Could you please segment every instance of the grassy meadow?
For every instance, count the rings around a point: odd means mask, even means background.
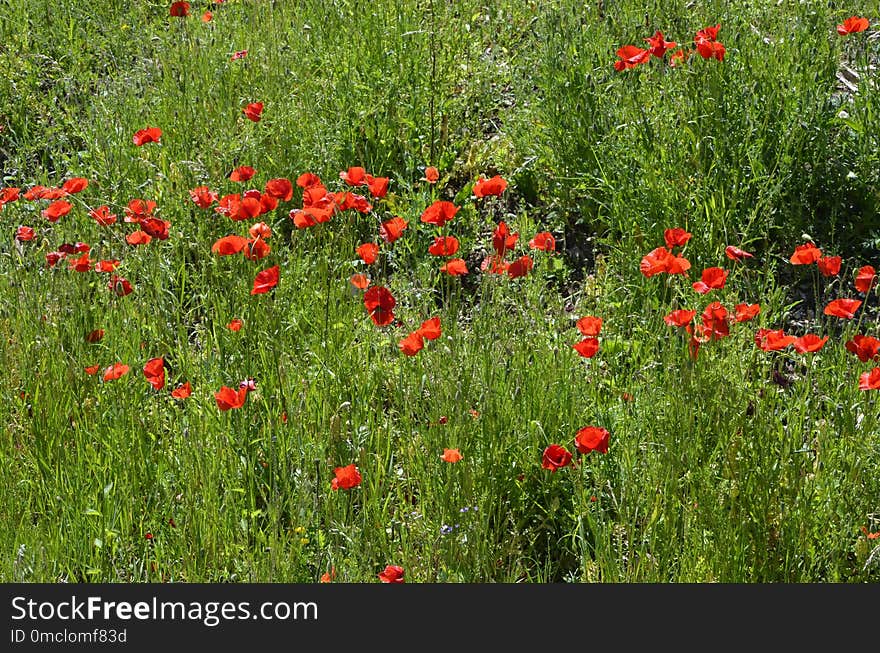
[[[694,582],[880,582],[880,389],[880,341],[880,298],[868,266],[880,267],[880,8],[873,2],[599,1],[333,0],[190,2],[189,16],[171,16],[170,2],[0,0],[0,189],[21,189],[0,205],[0,579],[6,582],[378,582],[387,565],[402,567],[407,583]],[[619,71],[619,47],[644,47],[657,30],[679,47]],[[587,426],[607,430],[607,446],[577,446],[575,437]],[[24,198],[34,186],[56,189],[80,177],[89,183],[66,192]],[[426,210],[442,201],[458,209],[450,220],[426,221]],[[836,28],[852,15],[869,19],[869,29],[841,35]],[[718,24],[718,33],[699,42],[725,52],[705,59],[694,35]],[[455,237],[458,252],[430,255],[435,238]],[[389,183],[386,191],[358,183],[356,167]],[[836,299],[853,299],[848,318],[825,313]],[[291,194],[271,195],[267,181],[289,179]],[[136,132],[159,127],[159,139],[135,145]],[[278,285],[254,293],[257,284],[275,268]],[[676,327],[665,319],[678,309],[696,312]],[[552,235],[553,249],[529,246],[541,232]],[[713,267],[728,273],[721,283],[701,273]],[[457,257],[465,275],[440,270]],[[390,236],[392,218],[402,218],[407,228]],[[440,335],[419,330],[439,317]],[[409,334],[423,349],[403,352]],[[262,102],[258,121],[243,110]],[[753,255],[730,258],[729,245]],[[203,207],[190,192],[205,187]]]

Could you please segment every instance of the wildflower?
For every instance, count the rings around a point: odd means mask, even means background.
[[[444,448],[444,453],[439,457],[445,462],[450,463],[454,463],[459,462],[463,458],[458,448],[451,449],[449,448]]]
[[[564,446],[557,444],[552,444],[544,449],[542,456],[542,468],[547,469],[553,472],[570,464],[572,459],[572,455]]]
[[[607,430],[601,427],[588,426],[582,428],[577,432],[575,440],[576,447],[579,452],[583,454],[587,454],[591,451],[597,451],[604,454],[607,453],[608,449],[610,434]]]
[[[161,390],[165,387],[164,357],[151,358],[144,366],[143,369],[144,376],[152,387],[157,390]]]
[[[850,319],[854,318],[856,312],[862,303],[860,300],[852,299],[838,299],[829,303],[824,309],[823,314],[834,316],[844,319]]]
[[[379,572],[378,577],[382,583],[387,583],[397,584],[405,582],[404,577],[405,572],[403,567],[395,565],[387,565],[385,569],[381,572]]]
[[[261,102],[254,102],[246,105],[242,110],[245,116],[250,120],[254,122],[259,122],[265,105]]]
[[[146,127],[146,128],[136,131],[132,139],[134,145],[139,147],[145,144],[153,142],[159,143],[162,135],[162,130],[157,127]]]
[[[856,16],[851,16],[845,20],[842,24],[837,25],[836,29],[839,35],[843,36],[864,31],[868,29],[870,24],[868,18]]]
[[[346,489],[351,489],[361,484],[362,477],[356,465],[352,464],[343,467],[336,467],[334,470],[335,477],[331,480],[331,487],[333,490]]]
[[[253,295],[266,293],[277,285],[279,280],[279,266],[277,265],[262,271],[257,274],[250,294]]]

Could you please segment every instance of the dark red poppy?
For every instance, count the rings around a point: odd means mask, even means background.
[[[440,268],[440,272],[444,272],[452,276],[462,276],[468,274],[468,271],[466,263],[462,258],[456,258],[450,260]]]
[[[755,256],[753,254],[739,248],[735,246],[727,246],[725,249],[725,253],[728,258],[732,260],[741,261],[747,258],[752,258]]]
[[[104,338],[105,332],[103,329],[96,329],[89,332],[85,337],[85,342],[92,344],[99,342]]]
[[[557,444],[551,444],[544,449],[542,456],[542,468],[554,472],[561,468],[568,466],[572,460],[572,455],[564,446]]]
[[[242,110],[245,116],[250,120],[254,122],[259,122],[265,105],[261,102],[254,102],[246,105]]]
[[[190,3],[183,1],[176,1],[171,4],[169,11],[171,17],[185,17],[189,15],[190,7]]]
[[[667,248],[671,250],[675,247],[683,247],[692,237],[692,233],[688,232],[682,228],[676,227],[677,228],[667,229],[664,232],[664,238]]]
[[[459,249],[459,240],[453,236],[437,236],[428,250],[428,253],[434,256],[453,256]]]
[[[378,577],[382,583],[386,583],[397,584],[404,583],[404,568],[396,565],[387,565],[385,569],[381,572],[379,572]]]
[[[852,16],[845,20],[842,24],[837,25],[836,28],[839,35],[844,36],[849,34],[862,32],[867,30],[870,25],[869,21],[866,17]]]
[[[546,231],[537,233],[529,242],[529,248],[554,253],[556,248],[556,243],[555,239],[551,233]]]
[[[70,254],[83,253],[89,252],[91,248],[87,243],[81,242],[72,243],[64,243],[59,246],[58,250],[66,254]]]
[[[619,60],[614,63],[614,70],[621,71],[635,67],[648,61],[652,55],[651,50],[640,48],[634,45],[625,45],[616,51]]]
[[[240,388],[237,390],[223,385],[219,391],[214,393],[215,401],[218,407],[221,411],[225,411],[242,407],[246,400],[248,392],[247,388]]]
[[[364,305],[372,321],[378,326],[385,326],[391,323],[394,319],[394,315],[393,310],[396,304],[396,300],[387,288],[380,286],[373,286],[366,290],[364,294]]]
[[[460,208],[448,201],[436,201],[425,209],[421,215],[421,222],[431,224],[441,227],[453,219]]]
[[[65,257],[65,253],[60,251],[53,251],[49,252],[45,255],[45,259],[48,267],[52,268],[63,258]]]
[[[657,30],[653,36],[643,39],[651,46],[650,51],[652,55],[662,59],[667,51],[675,48],[678,44],[675,42],[666,42],[662,31]]]
[[[151,216],[141,220],[140,224],[142,230],[150,236],[159,240],[165,240],[169,238],[169,234],[170,222]]]
[[[817,261],[817,265],[820,272],[823,276],[828,277],[834,276],[838,274],[840,270],[842,260],[840,256],[825,256],[819,258]]]
[[[351,464],[344,467],[338,467],[334,468],[334,477],[331,481],[331,487],[333,490],[346,489],[353,489],[362,483],[362,477],[356,465]]]
[[[822,254],[821,250],[816,247],[813,243],[805,243],[805,244],[797,246],[790,259],[790,263],[797,265],[807,265],[815,263],[821,258]]]
[[[143,373],[149,384],[156,390],[162,390],[165,385],[165,380],[164,357],[157,357],[147,361],[143,368]]]
[[[577,352],[581,356],[585,358],[592,358],[598,352],[600,345],[599,339],[595,337],[587,337],[572,346]]]
[[[861,374],[859,378],[859,389],[864,391],[873,390],[880,390],[880,368],[875,367],[871,371]]]
[[[867,265],[860,268],[855,279],[854,285],[857,291],[863,293],[867,294],[876,280],[876,271],[872,266]]]
[[[122,277],[121,276],[113,275],[108,283],[108,288],[118,296],[125,296],[134,291],[129,281]]]
[[[853,338],[845,343],[845,348],[849,351],[857,356],[861,362],[866,362],[870,360],[880,361],[880,340],[871,336],[866,336],[862,334],[856,334]]]
[[[158,143],[161,142],[162,130],[157,127],[146,127],[146,128],[136,131],[133,136],[132,140],[135,146],[140,146],[149,143],[154,142]]]
[[[253,295],[266,293],[277,285],[279,281],[279,266],[277,265],[260,272],[256,275],[252,289],[250,294]]]
[[[603,322],[603,319],[595,316],[584,316],[577,321],[576,326],[580,333],[585,336],[599,336]]]
[[[424,337],[417,331],[407,335],[406,337],[399,341],[398,347],[406,356],[414,356],[424,348]]]
[[[670,326],[683,327],[689,324],[696,315],[697,311],[693,310],[678,309],[673,311],[665,316],[663,317],[665,323]]]
[[[511,262],[507,268],[507,276],[512,279],[526,276],[533,268],[534,263],[531,257],[527,255],[524,255],[519,258]]]
[[[473,184],[473,193],[477,198],[481,198],[489,196],[500,196],[507,187],[508,182],[499,175],[496,175],[491,178],[487,179],[482,176]]]
[[[358,246],[356,250],[357,254],[365,264],[370,265],[376,261],[379,253],[379,246],[374,243],[365,243]]]
[[[854,318],[856,312],[862,303],[860,300],[852,299],[838,299],[829,303],[824,309],[823,314],[838,317],[844,319],[850,319]]]
[[[379,232],[380,237],[387,243],[391,244],[401,237],[404,230],[408,227],[408,222],[401,217],[394,217],[389,220],[384,222],[380,225]]]
[[[596,451],[603,454],[607,454],[609,445],[610,433],[602,427],[588,426],[579,430],[576,435],[575,444],[578,451],[583,454],[587,454],[592,451]]]
[[[232,170],[229,176],[229,179],[234,182],[242,182],[249,181],[256,174],[256,170],[253,167],[244,165],[246,166],[240,166]]]
[[[288,178],[274,178],[267,181],[265,185],[265,193],[270,196],[286,202],[291,200],[293,195],[293,186]]]
[[[71,203],[64,200],[56,200],[50,204],[47,208],[41,211],[42,216],[51,222],[55,223],[62,217],[68,214],[71,210],[73,206]]]
[[[111,214],[108,205],[103,205],[91,210],[90,210],[88,215],[98,224],[101,226],[111,226],[117,222],[117,217],[115,214]]]
[[[499,257],[503,257],[507,251],[512,250],[515,246],[519,237],[518,233],[511,234],[507,225],[504,221],[500,221],[493,233],[492,244],[496,253]]]

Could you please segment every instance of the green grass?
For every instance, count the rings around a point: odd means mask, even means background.
[[[40,217],[46,202],[11,201],[0,209],[0,420],[5,424],[0,441],[0,579],[9,582],[314,582],[334,568],[336,581],[374,582],[386,564],[402,565],[408,582],[869,582],[880,581],[875,542],[862,533],[880,531],[880,454],[875,391],[859,391],[859,375],[872,369],[843,348],[855,333],[878,336],[878,292],[856,293],[852,279],[862,265],[880,266],[877,61],[879,16],[854,3],[530,2],[258,2],[192,3],[191,17],[170,18],[167,3],[0,1],[0,187],[56,186],[77,175],[91,182],[57,224]],[[301,191],[261,218],[272,227],[271,254],[260,262],[210,253],[215,240],[250,226],[194,205],[187,190],[203,184],[224,195],[314,171],[332,192],[346,189],[338,173],[356,165],[391,179],[390,193],[367,215],[348,210],[310,229],[296,229],[287,213],[301,206]],[[697,30],[720,22],[725,61],[693,59],[675,69],[658,60],[617,73],[615,51],[655,32],[689,47]],[[730,337],[705,343],[693,359],[684,330],[666,326],[662,317],[677,307],[701,311],[714,301],[762,305],[755,321],[730,324]],[[116,258],[135,292],[123,298],[108,291],[106,274],[47,267],[44,255],[75,241],[90,243],[92,260]],[[641,275],[638,262],[676,225],[689,230],[690,277]],[[513,256],[532,255],[533,272],[517,280],[478,271],[500,219],[520,234]],[[611,432],[608,454],[575,455],[576,464],[553,472],[541,468],[542,451],[553,442],[573,449],[576,431],[591,424]],[[136,248],[125,242],[124,208],[133,197],[154,200],[171,236]],[[378,329],[348,279],[359,271],[394,293],[396,323]],[[763,352],[754,345],[758,327],[830,336],[819,353]],[[445,276],[427,250],[437,233],[457,236],[472,273],[462,279]],[[826,254],[844,257],[840,276],[829,278],[788,258],[809,236]],[[400,353],[397,342],[433,315],[442,320],[442,336],[411,358]],[[603,317],[599,354],[587,360],[575,353],[578,317]],[[219,411],[213,393],[252,377],[257,386],[240,409]],[[711,265],[731,270],[725,289],[698,296],[689,284]],[[424,208],[442,198],[462,208],[442,230],[419,221]],[[837,296],[866,300],[853,321],[823,315],[822,307]],[[498,173],[510,182],[502,197],[474,198],[473,181]],[[363,476],[358,488],[332,491],[333,469],[355,463]],[[152,390],[140,368],[158,355],[166,359],[166,388]],[[250,295],[255,274],[278,264],[281,282],[268,294]],[[869,32],[840,37],[834,26],[856,13],[872,20]],[[380,240],[379,224],[397,215],[409,226],[392,246]],[[556,236],[558,254],[529,250],[528,239],[546,229]],[[134,147],[131,134],[147,125],[162,127],[162,142]],[[129,374],[107,383],[84,367],[129,364]],[[97,225],[87,211],[106,203],[121,220],[110,228]],[[367,240],[381,244],[376,264],[359,263],[355,248]],[[257,177],[242,185],[226,178],[240,164],[256,167]],[[755,259],[736,264],[723,255],[726,244],[755,252]],[[266,104],[261,122],[247,121],[241,108],[256,100]],[[193,396],[177,401],[169,391],[190,380]],[[14,241],[18,225],[35,227],[33,242]],[[420,180],[429,164],[441,170],[436,186]],[[464,455],[455,465],[439,459],[448,446]],[[90,345],[84,335],[100,327],[105,338]],[[239,333],[225,327],[236,316],[245,324]]]

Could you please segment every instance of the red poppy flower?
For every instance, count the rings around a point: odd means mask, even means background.
[[[439,179],[439,172],[437,168],[433,166],[429,166],[425,168],[425,175],[420,179],[431,184],[436,183]]]
[[[534,263],[530,256],[524,255],[510,263],[507,269],[507,276],[512,279],[525,276],[532,270]]]
[[[554,473],[558,469],[565,467],[571,463],[572,459],[572,455],[564,446],[557,444],[551,444],[543,450],[542,459],[542,468],[547,469]]]
[[[674,48],[678,45],[676,42],[669,42],[665,41],[663,33],[657,29],[653,37],[643,39],[651,46],[650,51],[652,55],[659,58],[664,58],[665,52]]]
[[[409,334],[398,343],[398,347],[406,356],[413,356],[423,349],[424,345],[424,337],[417,331]]]
[[[96,374],[99,370],[100,369],[100,365],[92,365],[94,366],[89,366],[84,368],[84,370],[88,375],[92,376]]]
[[[293,195],[293,186],[288,178],[274,178],[267,181],[265,185],[265,193],[270,196],[286,202],[291,200]]]
[[[135,246],[140,245],[145,245],[151,242],[152,238],[149,234],[141,230],[138,230],[126,236],[126,242],[131,245]]]
[[[721,42],[704,40],[697,43],[696,46],[697,52],[705,59],[716,59],[723,62],[726,52],[725,46]]]
[[[599,349],[600,343],[599,339],[594,337],[586,337],[571,347],[577,351],[579,355],[585,358],[591,358],[596,355]]]
[[[511,234],[507,225],[504,221],[500,221],[493,233],[492,244],[495,251],[498,257],[503,257],[508,250],[512,250],[515,246],[519,237],[518,233]]]
[[[170,222],[152,216],[141,220],[140,224],[143,231],[154,238],[161,240],[165,240],[169,238],[169,234]]]
[[[81,177],[74,177],[64,182],[61,187],[64,192],[68,194],[75,194],[85,190],[88,186],[88,179]]]
[[[249,235],[253,238],[269,239],[272,234],[271,228],[264,222],[258,222],[251,226],[248,230]]]
[[[875,367],[871,371],[861,374],[859,378],[859,390],[876,390],[880,389],[880,368]]]
[[[240,166],[234,169],[229,175],[229,179],[234,182],[244,182],[250,180],[256,173],[256,171],[253,167],[244,165],[246,166]]]
[[[336,575],[336,570],[334,566],[330,572],[324,572],[320,578],[320,583],[330,583],[335,579]]]
[[[749,321],[755,317],[760,313],[760,304],[752,304],[740,303],[735,306],[735,321],[739,323],[742,322]]]
[[[176,1],[171,4],[169,12],[171,17],[185,17],[189,15],[190,6],[190,2],[180,1]]]
[[[667,248],[670,250],[677,246],[682,247],[692,238],[692,234],[679,227],[671,229],[666,229],[664,232],[664,238]]]
[[[440,271],[448,274],[452,276],[460,276],[468,274],[468,271],[466,263],[462,258],[456,258],[450,260],[440,268]]]
[[[108,283],[108,288],[118,296],[122,297],[131,293],[133,289],[129,281],[122,277],[116,275],[112,275]]]
[[[598,336],[601,330],[603,319],[595,316],[584,316],[577,321],[576,325],[581,334],[585,336]]]
[[[822,275],[826,277],[834,276],[838,274],[840,270],[842,260],[840,256],[827,256],[817,259],[817,265],[819,270]]]
[[[421,215],[421,222],[435,225],[439,227],[443,226],[454,218],[459,208],[452,203],[447,201],[436,201],[425,209]]]
[[[333,490],[346,489],[352,489],[361,484],[362,477],[356,465],[352,464],[343,467],[336,467],[334,470],[335,477],[331,480],[331,487]]]
[[[499,175],[496,175],[489,179],[484,178],[481,174],[479,179],[473,184],[473,194],[478,198],[482,198],[488,196],[500,196],[507,187],[508,182]]]
[[[20,188],[14,187],[7,187],[0,190],[0,208],[2,208],[2,205],[13,202],[19,200],[20,196]]]
[[[396,304],[396,300],[387,288],[380,286],[373,286],[366,290],[364,294],[364,304],[372,321],[378,326],[385,326],[391,323],[394,319],[394,315],[393,310]]]
[[[73,244],[67,243],[61,244],[58,249],[63,253],[68,254],[85,253],[90,251],[91,247],[87,243],[81,242],[77,242]]]
[[[222,256],[227,255],[237,254],[243,251],[246,246],[248,241],[243,237],[236,235],[229,235],[219,239],[211,246],[211,252]]]
[[[33,228],[29,226],[22,225],[17,228],[15,236],[15,240],[22,242],[32,241],[35,236],[35,232]]]
[[[713,289],[723,289],[729,272],[717,267],[712,267],[704,270],[701,276],[701,281],[695,282],[692,285],[695,291],[701,294],[705,294],[709,292]]]
[[[807,334],[801,337],[796,338],[792,344],[797,352],[802,353],[813,353],[822,349],[828,340],[828,336],[821,338],[815,334]]]
[[[171,392],[171,396],[177,399],[183,399],[188,398],[191,394],[191,385],[189,381],[188,381],[183,384],[179,385],[176,389]]]
[[[857,291],[867,294],[874,283],[876,279],[876,271],[872,266],[867,265],[860,268],[857,274],[854,284]]]
[[[529,248],[549,252],[555,252],[556,244],[555,239],[550,232],[538,232],[529,242]]]
[[[211,21],[213,18],[213,13],[209,11],[205,11],[202,15],[201,18],[202,22],[206,23]]]
[[[261,102],[254,102],[246,105],[242,110],[245,116],[250,120],[254,122],[259,122],[265,105]]]
[[[242,320],[238,318],[234,318],[227,324],[227,328],[234,332],[238,332],[242,328],[243,324]]]
[[[48,200],[56,200],[64,197],[68,194],[60,188],[50,188],[40,185],[35,185],[23,194],[23,198],[28,201],[43,199]]]
[[[868,18],[856,16],[851,16],[845,20],[842,24],[837,25],[836,29],[839,35],[843,36],[864,31],[868,29],[870,24]]]
[[[101,226],[111,226],[117,222],[117,217],[115,214],[111,214],[108,205],[103,205],[91,210],[90,210],[88,215],[98,224]]]
[[[376,261],[379,253],[379,246],[374,243],[365,243],[358,246],[356,250],[357,254],[365,264],[370,265]]]
[[[279,281],[279,266],[275,265],[258,273],[255,278],[252,290],[250,294],[253,295],[266,293],[277,285]]]
[[[575,442],[577,450],[583,454],[587,454],[591,451],[596,451],[603,454],[607,453],[609,444],[610,434],[606,429],[599,427],[589,426],[580,429],[576,435]]]
[[[41,215],[45,218],[54,223],[58,221],[62,217],[68,214],[72,208],[73,205],[69,202],[62,200],[58,200],[53,202],[45,209],[41,211]]]
[[[236,409],[242,407],[246,401],[248,390],[247,388],[240,388],[236,390],[224,385],[219,391],[214,393],[215,401],[218,407],[222,411],[227,411],[231,409]]]
[[[95,271],[101,273],[109,273],[113,272],[117,269],[121,261],[114,259],[99,260],[95,265]]]
[[[362,274],[355,274],[349,280],[352,285],[357,289],[362,290],[368,287],[370,280],[366,275]]]
[[[89,253],[85,253],[80,257],[69,260],[69,269],[78,272],[84,272],[91,271],[93,261],[89,257]]]
[[[729,326],[728,311],[721,303],[716,301],[709,304],[704,310],[701,316],[702,328],[702,335],[710,339],[720,339],[729,336]]]
[[[815,263],[821,258],[822,254],[821,250],[816,247],[813,243],[805,243],[805,244],[797,246],[793,254],[790,259],[790,263],[797,265],[807,265]]]
[[[669,266],[669,262],[672,256],[671,252],[664,247],[658,247],[647,254],[643,257],[640,263],[640,270],[645,277],[649,278],[659,273],[668,272]]]
[[[456,463],[463,459],[463,457],[460,452],[458,448],[451,449],[449,448],[444,448],[444,453],[440,457],[444,462],[451,463]]]
[[[693,310],[678,309],[673,311],[665,316],[663,317],[665,323],[670,326],[681,327],[688,325],[692,321],[695,316],[697,311]]]
[[[625,45],[616,51],[619,60],[614,63],[615,70],[620,71],[632,68],[647,62],[651,56],[651,50],[643,49],[633,45]]]
[[[381,572],[379,572],[378,577],[383,583],[393,583],[395,584],[404,583],[404,570],[402,567],[394,565],[389,565]]]
[[[716,24],[715,26],[706,27],[698,31],[695,36],[695,42],[706,41],[714,41],[717,39],[717,35],[720,29],[720,24]]]
[[[372,206],[366,197],[349,192],[342,193],[334,193],[335,202],[339,210],[342,211],[349,209],[353,209],[364,214],[368,213],[372,210]]]
[[[120,378],[129,372],[129,366],[118,362],[104,369],[103,378],[104,381],[115,380]]]
[[[437,256],[453,256],[459,249],[459,240],[453,236],[437,236],[428,250],[430,255]]]
[[[506,274],[510,264],[498,255],[492,255],[485,258],[481,264],[480,269],[491,274]]]
[[[762,351],[776,351],[784,349],[795,342],[796,338],[794,336],[786,335],[782,329],[775,330],[765,329],[762,328],[757,331],[754,338],[756,344]]]
[[[129,201],[125,211],[125,217],[124,221],[128,223],[138,223],[151,215],[157,206],[155,201],[136,198]]]
[[[420,328],[415,332],[417,333],[425,338],[425,339],[433,341],[440,337],[442,334],[440,317],[434,317],[422,322]]]
[[[732,260],[741,261],[746,258],[753,258],[754,255],[735,246],[727,246],[725,249],[725,253],[728,258]]]
[[[862,334],[857,334],[850,341],[845,342],[845,348],[849,351],[857,356],[861,362],[866,362],[870,360],[880,361],[880,340],[870,336],[866,336]]]
[[[379,232],[380,237],[387,243],[391,244],[401,237],[403,232],[407,227],[409,223],[401,217],[396,217],[384,222],[380,225]]]
[[[856,312],[862,303],[860,300],[852,299],[838,299],[829,303],[824,309],[824,314],[846,319],[850,319],[854,318]]]
[[[146,127],[135,132],[132,139],[134,145],[139,147],[145,144],[153,142],[159,143],[162,135],[162,130],[157,127]]]
[[[164,361],[163,357],[149,359],[143,368],[143,372],[150,385],[156,390],[162,390],[165,385],[165,378]]]
[[[304,172],[296,179],[296,185],[304,189],[316,186],[321,186],[322,184],[320,177],[314,173],[308,172]]]
[[[248,259],[254,261],[260,260],[268,256],[271,250],[270,246],[261,238],[255,238],[247,241],[245,247],[242,251],[243,255]]]
[[[341,171],[339,174],[340,179],[347,184],[351,186],[357,186],[367,184],[367,177],[365,169],[359,166],[349,167],[348,171]]]
[[[366,176],[366,184],[371,195],[376,198],[382,198],[386,196],[388,191],[390,181],[388,177],[374,177],[368,173]]]
[[[92,344],[96,343],[102,340],[104,336],[105,332],[103,329],[95,329],[87,334],[85,337],[85,342]]]

